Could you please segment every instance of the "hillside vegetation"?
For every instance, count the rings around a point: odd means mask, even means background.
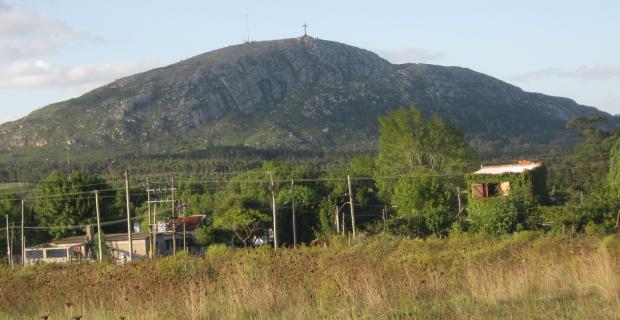
[[[620,314],[620,240],[617,235],[604,237],[593,235],[552,236],[529,232],[523,232],[496,238],[475,234],[454,234],[448,239],[411,240],[383,235],[347,244],[347,239],[335,237],[323,245],[277,250],[267,247],[250,250],[228,248],[218,245],[210,247],[204,256],[178,256],[117,266],[105,264],[42,265],[11,272],[0,268],[0,317],[11,319],[31,319],[48,313],[51,319],[66,319],[81,314],[86,319],[238,319],[395,318],[419,318],[426,319],[449,318],[611,319]]]
[[[582,106],[569,99],[526,92],[517,87],[469,69],[422,64],[392,64],[372,52],[340,43],[307,37],[257,42],[224,48],[196,56],[171,65],[120,79],[76,98],[46,106],[17,121],[0,125],[0,161],[35,159],[47,161],[65,159],[67,152],[75,159],[99,159],[141,154],[167,154],[189,150],[208,150],[215,146],[253,147],[259,149],[283,149],[367,152],[376,150],[375,142],[378,134],[377,118],[401,106],[417,104],[426,116],[436,114],[463,131],[474,148],[487,155],[532,152],[552,149],[556,150],[572,145],[574,137],[563,125],[572,118],[578,116],[609,115],[592,107]],[[611,124],[618,124],[620,119],[610,116]]]

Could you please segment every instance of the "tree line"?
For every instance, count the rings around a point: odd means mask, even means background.
[[[268,160],[245,159],[239,162],[209,159],[178,160],[169,162],[178,170],[173,186],[169,175],[154,173],[147,159],[138,161],[130,167],[135,174],[131,181],[130,206],[135,219],[146,226],[147,202],[145,178],[148,173],[154,198],[166,198],[174,186],[178,202],[185,205],[188,215],[203,214],[208,217],[198,231],[198,244],[231,243],[238,246],[250,246],[256,237],[265,237],[272,224],[272,189],[270,178],[274,180],[279,240],[284,245],[293,244],[293,227],[297,232],[297,241],[307,243],[315,240],[328,241],[341,223],[350,231],[352,220],[347,214],[349,207],[347,176],[355,177],[352,184],[356,223],[360,230],[367,233],[386,232],[411,237],[445,237],[454,232],[486,232],[499,229],[483,225],[490,222],[471,221],[460,209],[466,206],[466,197],[460,197],[457,190],[466,190],[463,174],[471,172],[478,166],[480,160],[461,132],[437,116],[424,117],[415,106],[397,109],[378,119],[380,131],[377,154],[348,157],[328,163],[316,154],[303,161],[299,158]],[[620,129],[603,129],[601,118],[576,118],[568,124],[582,139],[568,156],[548,159],[550,197],[546,203],[521,209],[529,222],[508,216],[502,221],[509,226],[496,234],[520,228],[544,229],[550,232],[587,232],[591,231],[607,233],[615,231],[620,202]],[[68,174],[56,170],[37,183],[34,193],[26,199],[27,225],[43,227],[73,226],[95,223],[94,191],[99,190],[103,222],[123,219],[125,212],[125,191],[121,180],[78,170]],[[27,231],[29,245],[84,232],[78,228],[53,228]],[[19,221],[22,193],[6,192],[0,195],[0,212],[12,221]],[[104,232],[126,232],[126,224],[107,225]],[[171,218],[171,209],[161,205],[159,218]],[[338,222],[336,211],[341,209]],[[4,242],[5,232],[0,237]]]

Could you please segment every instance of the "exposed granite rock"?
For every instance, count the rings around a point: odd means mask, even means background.
[[[376,117],[399,106],[415,103],[427,114],[436,113],[452,122],[476,141],[508,145],[525,141],[542,145],[566,136],[564,123],[574,116],[605,114],[593,108],[579,105],[572,100],[525,92],[517,87],[465,68],[418,64],[393,65],[371,52],[339,43],[306,37],[291,39],[249,43],[216,50],[164,67],[124,78],[94,90],[80,97],[45,107],[24,118],[0,126],[0,151],[8,151],[23,147],[65,147],[70,144],[72,149],[147,145],[153,148],[177,144],[191,144],[197,147],[216,144],[274,147],[341,149],[345,140],[350,148],[373,148],[377,132]]]

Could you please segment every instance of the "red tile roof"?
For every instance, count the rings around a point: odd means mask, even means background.
[[[183,229],[183,224],[185,220],[185,230],[188,231],[192,231],[196,229],[202,222],[205,218],[205,215],[192,215],[194,216],[181,217],[177,217],[174,221],[175,226],[177,231],[179,231]]]

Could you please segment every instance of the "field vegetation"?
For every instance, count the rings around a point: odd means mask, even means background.
[[[268,247],[252,249],[234,249],[219,245],[211,246],[204,256],[180,255],[118,266],[107,264],[40,265],[13,271],[0,268],[0,316],[9,319],[30,319],[47,314],[52,319],[66,319],[80,315],[87,319],[239,319],[394,318],[487,318],[506,319],[537,318],[610,319],[620,315],[620,237],[594,234],[557,236],[525,231],[497,238],[481,234],[456,233],[447,238],[409,239],[382,234],[349,244],[347,238],[335,237],[320,245],[278,250]]]

